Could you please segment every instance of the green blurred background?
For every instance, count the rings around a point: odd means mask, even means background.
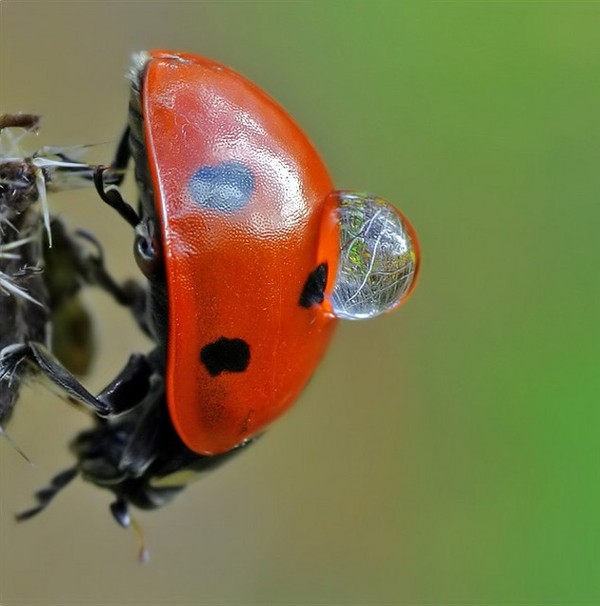
[[[208,55],[234,67],[264,87],[296,117],[320,149],[339,187],[370,190],[396,202],[417,227],[424,255],[420,285],[398,314],[364,323],[343,323],[326,359],[297,406],[256,447],[158,512],[138,514],[152,555],[148,567],[137,564],[133,535],[117,527],[107,511],[111,496],[77,480],[43,515],[26,524],[16,525],[11,514],[32,504],[32,492],[71,461],[65,442],[89,422],[39,385],[28,389],[11,426],[12,436],[36,463],[30,468],[6,443],[0,443],[0,604],[265,604],[600,603],[599,294],[600,4],[596,2],[171,2],[5,1],[0,3],[0,111],[38,111],[45,116],[39,144],[108,143],[91,149],[90,160],[107,163],[124,124],[128,92],[124,74],[132,50],[162,47]],[[88,226],[107,244],[108,264],[121,279],[134,274],[130,229],[88,191],[54,197],[52,206],[75,226]],[[101,293],[87,297],[95,310],[99,353],[89,387],[100,390],[133,351],[149,347],[128,318]]]

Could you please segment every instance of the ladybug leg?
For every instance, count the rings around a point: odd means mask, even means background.
[[[147,311],[147,292],[136,280],[127,280],[121,285],[113,278],[106,268],[102,246],[96,238],[89,232],[79,229],[75,234],[91,243],[96,248],[96,255],[81,256],[80,271],[84,280],[88,283],[99,287],[112,296],[115,301],[131,310],[139,326],[146,335],[151,336],[146,317]]]
[[[124,306],[136,308],[140,305],[140,299],[145,299],[146,294],[144,290],[137,282],[130,280],[121,285],[116,282],[106,269],[103,249],[100,243],[93,234],[85,230],[76,230],[74,234],[69,233],[62,222],[55,218],[51,222],[52,235],[54,246],[46,251],[44,260],[47,269],[46,282],[50,292],[50,299],[54,300],[64,296],[64,292],[73,293],[79,289],[81,282],[99,287],[112,296],[115,301]],[[94,250],[90,251],[88,246],[84,246],[81,240],[91,244]],[[73,276],[65,288],[65,277]],[[58,281],[54,281],[54,276],[58,274]]]
[[[144,292],[143,288],[136,282],[130,280],[126,281],[123,285],[119,285],[112,277],[106,269],[104,255],[102,247],[100,243],[94,235],[86,230],[77,230],[75,233],[78,237],[92,244],[96,251],[96,255],[82,255],[80,271],[84,280],[89,284],[98,286],[113,297],[116,302],[124,306],[131,307]]]
[[[105,187],[104,180],[104,173],[111,171],[113,169],[103,166],[98,166],[94,171],[93,179],[97,193],[103,201],[113,208],[134,228],[140,223],[140,219],[137,213],[132,206],[125,201],[117,188],[113,186]]]
[[[119,374],[97,397],[90,393],[73,374],[62,365],[42,344],[31,342],[30,343],[9,346],[0,352],[0,379],[9,380],[18,366],[24,362],[31,363],[46,376],[66,394],[75,400],[81,402],[99,416],[103,417],[129,410],[137,405],[146,395],[150,388],[150,377],[154,371],[145,356],[138,354],[132,355],[125,367]]]
[[[131,158],[131,152],[129,140],[130,134],[130,129],[128,125],[124,131],[119,142],[117,149],[109,170],[112,175],[114,172],[114,179],[113,181],[117,186],[121,184],[124,179],[127,167]]]
[[[97,399],[108,405],[111,410],[111,414],[120,414],[130,410],[142,402],[147,396],[151,390],[151,378],[155,372],[147,357],[141,354],[133,354],[120,372],[98,395]]]
[[[25,511],[15,514],[16,521],[25,521],[35,516],[46,508],[58,493],[68,485],[78,474],[78,468],[76,466],[65,470],[56,475],[50,482],[48,486],[41,489],[35,493],[35,497],[39,504]]]
[[[105,184],[120,186],[125,178],[126,172],[131,156],[129,140],[130,130],[128,125],[121,136],[114,158],[111,165],[103,169],[104,175],[103,180]],[[91,176],[86,178],[93,180],[93,170]],[[94,167],[89,167],[93,169]]]

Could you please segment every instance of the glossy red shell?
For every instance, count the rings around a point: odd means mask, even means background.
[[[257,86],[228,68],[201,57],[156,50],[150,54],[143,77],[142,104],[146,148],[163,241],[169,312],[166,381],[166,394],[171,418],[181,439],[193,451],[204,454],[222,453],[258,433],[291,406],[322,357],[336,322],[324,305],[301,306],[298,301],[309,274],[321,263],[329,263],[327,291],[334,279],[338,244],[332,215],[325,207],[326,198],[333,188],[330,176],[308,138],[285,111]],[[227,370],[211,374],[201,359],[204,348],[223,339],[244,341],[250,349],[246,370]],[[241,184],[252,189],[239,208],[223,210],[217,203],[228,186],[218,180],[232,167],[250,178]]]

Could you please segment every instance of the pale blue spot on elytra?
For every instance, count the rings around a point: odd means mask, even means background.
[[[254,189],[254,177],[251,171],[242,163],[234,161],[226,161],[213,166],[204,166],[198,169],[191,177],[189,183],[189,190],[194,201],[202,207],[228,213],[233,213],[240,210],[246,206],[250,199]]]

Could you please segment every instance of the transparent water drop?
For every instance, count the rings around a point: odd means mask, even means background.
[[[348,319],[368,319],[394,309],[406,299],[414,286],[419,264],[419,250],[415,232],[409,222],[398,210],[385,200],[372,194],[338,191],[331,194],[337,198],[336,210],[339,233],[340,252],[336,278],[329,300],[333,313],[338,317]]]

